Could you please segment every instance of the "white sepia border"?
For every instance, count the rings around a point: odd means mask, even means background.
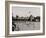
[[[43,11],[42,13],[43,9],[43,6],[41,5],[42,6],[38,5],[27,5],[15,4],[10,4],[10,8],[9,13],[10,13],[9,20],[10,24],[9,25],[10,30],[9,28],[9,34],[21,34],[32,33],[43,33]],[[25,7],[39,7],[41,11],[40,12],[40,17],[41,15],[40,22],[40,30],[36,30],[26,31],[12,31],[12,7],[14,6]]]

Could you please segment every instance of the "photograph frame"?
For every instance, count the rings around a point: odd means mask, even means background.
[[[26,2],[14,1],[5,1],[5,36],[8,37],[14,37],[25,36],[30,36],[41,35],[45,35],[45,4],[44,3],[40,3],[30,2]],[[29,33],[25,34],[11,34],[10,36],[9,31],[9,5],[12,4],[16,4],[17,3],[24,4],[35,5],[42,5],[43,7],[43,33],[35,33],[29,34],[31,33],[27,34]]]

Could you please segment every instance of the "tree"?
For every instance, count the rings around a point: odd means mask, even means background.
[[[33,20],[32,19],[32,15],[31,14],[28,20],[29,21]]]
[[[12,15],[12,21],[15,21],[15,19]]]
[[[16,19],[20,16],[16,15]]]
[[[40,16],[37,16],[36,19],[39,20],[40,23]]]

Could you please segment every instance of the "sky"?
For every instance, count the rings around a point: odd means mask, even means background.
[[[38,16],[40,16],[40,8],[38,7],[12,7],[12,14],[15,18],[17,14],[19,17],[26,17],[31,15],[35,17]]]

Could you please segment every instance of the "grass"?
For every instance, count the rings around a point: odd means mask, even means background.
[[[16,27],[15,31],[16,30],[20,31],[29,30],[39,30],[40,28],[40,22],[36,22],[24,21],[15,21]]]

